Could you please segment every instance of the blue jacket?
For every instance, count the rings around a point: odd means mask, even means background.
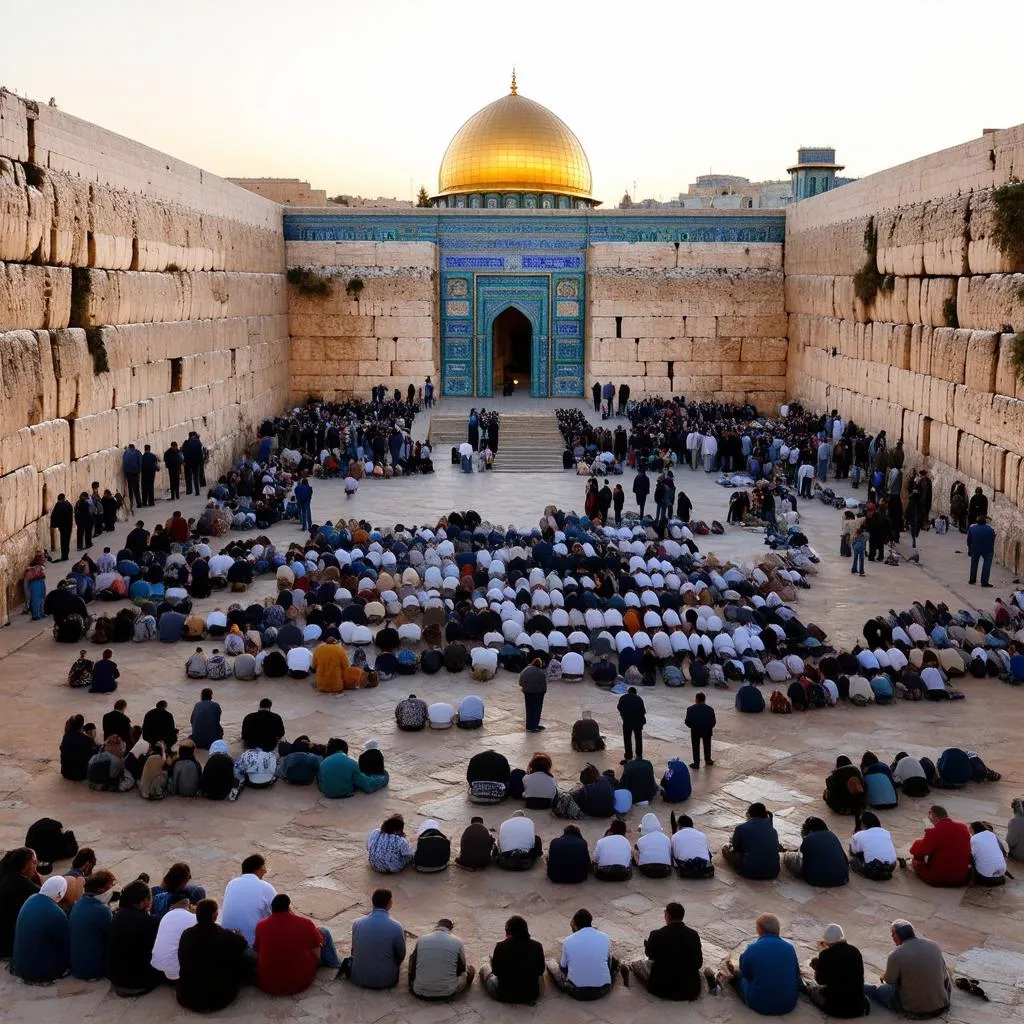
[[[123,454],[122,459],[122,468],[125,473],[139,473],[141,469],[141,453],[136,449],[126,449]]]
[[[969,527],[967,534],[968,550],[973,554],[985,555],[994,553],[995,531],[988,523],[976,523]]]
[[[109,907],[94,896],[87,894],[75,902],[70,915],[70,955],[71,975],[82,980],[92,980],[106,977],[109,939],[113,914]]]
[[[383,989],[392,987],[398,983],[400,967],[406,955],[405,933],[401,925],[392,919],[386,910],[376,909],[368,915],[353,922],[351,952],[352,960],[350,981],[357,986],[372,989]]]
[[[11,962],[11,972],[26,981],[50,982],[65,975],[69,969],[70,926],[67,915],[50,897],[36,892],[25,902],[17,918]]]
[[[305,480],[301,480],[295,487],[294,491],[294,495],[297,502],[305,502],[310,501],[313,493],[311,485]]]
[[[790,943],[775,935],[764,935],[749,945],[740,958],[741,989],[744,1000],[749,1007],[759,1013],[767,1015],[781,1015],[791,1012],[796,1006],[800,983],[799,965],[794,948]]]
[[[663,801],[671,803],[683,802],[692,795],[692,784],[689,770],[684,762],[676,757],[669,760],[667,769],[661,781]]]

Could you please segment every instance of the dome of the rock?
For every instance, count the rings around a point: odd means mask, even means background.
[[[518,94],[514,76],[510,93],[483,108],[467,120],[451,141],[441,163],[437,199],[444,197],[509,193],[548,195],[586,201],[587,206],[593,205],[591,172],[588,159],[578,139],[562,120],[544,106]]]

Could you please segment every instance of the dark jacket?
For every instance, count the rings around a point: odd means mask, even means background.
[[[214,1012],[227,1007],[237,997],[244,973],[244,958],[247,947],[246,939],[241,935],[227,930],[216,924],[195,924],[181,935],[178,953],[180,972],[176,995],[180,1005],[196,1012]]]
[[[491,959],[491,967],[498,980],[497,1000],[504,1003],[535,1003],[540,995],[540,980],[545,970],[544,950],[541,944],[532,938],[523,940],[507,938],[495,945]]]
[[[731,844],[734,850],[742,855],[740,872],[744,877],[757,880],[765,880],[777,878],[780,868],[779,846],[778,835],[770,820],[766,818],[750,818],[738,826],[734,831]]]
[[[243,717],[241,732],[242,742],[247,749],[258,747],[268,751],[273,751],[285,734],[284,726],[281,717],[268,708],[262,708]]]
[[[204,767],[201,782],[202,793],[209,799],[216,800],[222,800],[226,798],[235,785],[233,763],[229,754],[214,754],[209,757]]]
[[[472,783],[478,781],[493,781],[508,784],[511,772],[508,760],[501,754],[492,750],[478,752],[470,760],[467,767],[467,782]]]
[[[714,709],[706,703],[700,704],[695,703],[687,709],[684,721],[684,725],[694,733],[701,736],[706,735],[711,735],[716,725],[716,717]]]
[[[66,498],[65,500],[56,502],[51,512],[50,521],[50,527],[66,532],[71,530],[74,523],[74,507]]]
[[[462,867],[474,869],[486,868],[491,862],[494,844],[493,834],[480,822],[470,824],[462,834],[457,862]]]
[[[865,1000],[863,992],[864,978],[863,960],[860,951],[855,947],[844,941],[832,945],[823,950],[812,963],[815,974],[815,981],[824,988],[824,1011],[827,1016],[845,1019],[863,1017]]]
[[[849,863],[842,844],[836,834],[828,830],[811,832],[803,838],[800,849],[802,857],[802,876],[809,885],[824,887],[832,887],[846,884],[849,877]]]
[[[158,708],[154,707],[147,712],[142,723],[142,738],[151,743],[156,743],[162,740],[170,747],[176,743],[177,735],[173,715],[165,708]]]
[[[547,678],[546,673],[543,669],[533,665],[529,665],[523,671],[520,676],[520,688],[524,694],[541,694],[546,693],[547,687]]]
[[[70,964],[72,976],[81,980],[95,980],[106,976],[108,963],[108,949],[112,915],[109,907],[93,896],[86,894],[74,903],[70,916]]]
[[[127,746],[131,744],[131,723],[129,717],[120,711],[112,710],[103,715],[102,722],[103,737],[106,739],[112,736],[120,736],[125,742]]]
[[[168,448],[163,455],[163,460],[166,468],[172,476],[180,470],[183,461],[183,457],[180,449],[176,448]]]
[[[199,749],[208,749],[211,744],[218,739],[222,739],[224,734],[221,722],[221,707],[217,702],[212,700],[201,700],[194,705],[191,715],[192,738]]]
[[[702,948],[698,933],[680,921],[670,923],[659,929],[651,931],[645,943],[645,951],[652,964],[648,986],[649,993],[662,998],[676,1000],[696,1000],[701,994],[701,968],[703,964]]]
[[[610,817],[614,812],[614,792],[612,782],[608,777],[601,776],[595,782],[587,784],[573,794],[575,800],[583,813],[589,817],[602,818]]]
[[[0,877],[0,958],[8,958],[12,953],[16,920],[21,908],[29,897],[39,892],[39,886],[32,880],[19,873],[5,872]]]
[[[643,700],[638,693],[627,693],[620,697],[617,704],[617,708],[624,725],[629,726],[643,726],[646,722],[646,708]]]
[[[71,781],[82,781],[86,779],[89,760],[96,751],[96,745],[90,737],[84,733],[67,733],[63,736],[60,746],[60,761],[62,777]]]
[[[590,873],[591,857],[587,842],[583,837],[570,834],[563,834],[551,840],[548,850],[547,875],[550,881],[557,884],[578,884],[586,881]]]
[[[646,498],[650,491],[650,480],[646,473],[642,474],[638,474],[634,479],[632,487],[634,495],[639,499]]]
[[[645,801],[649,801],[658,793],[658,787],[656,782],[652,763],[645,759],[635,758],[628,761],[624,767],[619,782],[619,788],[630,790],[634,804]]]
[[[154,987],[160,979],[159,973],[152,968],[150,963],[159,921],[148,913],[136,907],[124,907],[115,914],[111,924],[108,945],[107,975],[114,986],[125,989],[138,990]]]

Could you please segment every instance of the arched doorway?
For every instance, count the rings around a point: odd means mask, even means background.
[[[494,319],[492,330],[493,395],[510,394],[517,390],[529,391],[531,379],[531,358],[533,334],[531,321],[517,308],[510,306]]]

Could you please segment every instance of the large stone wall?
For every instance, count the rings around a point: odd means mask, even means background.
[[[312,393],[330,399],[353,395],[368,399],[372,387],[383,383],[404,391],[410,383],[418,389],[429,374],[436,385],[439,381],[436,246],[428,242],[287,242],[287,262],[290,267],[304,267],[330,279],[330,295],[304,295],[294,286],[289,286],[289,327],[291,334],[291,400],[300,402]],[[358,292],[349,285],[356,278],[363,283]]]
[[[587,383],[596,379],[629,384],[632,396],[684,394],[688,399],[749,402],[769,411],[783,400],[786,386],[787,320],[783,298],[782,245],[767,243],[615,243],[595,243],[588,248]]]
[[[221,473],[251,440],[259,420],[282,409],[287,399],[289,355],[282,218],[279,206],[186,164],[60,112],[0,91],[0,392],[0,623],[5,622],[8,602],[21,602],[21,574],[37,547],[52,547],[47,517],[59,491],[73,499],[93,481],[122,490],[121,452],[128,443],[151,444],[158,453],[196,429],[211,452],[208,473]],[[102,348],[108,369],[93,357]]]
[[[1024,565],[1024,468],[1024,388],[1009,363],[1012,332],[1024,331],[1024,265],[1015,265],[992,244],[992,191],[1024,170],[1024,126],[1017,126],[892,169],[791,207],[787,212],[785,303],[789,318],[788,393],[816,409],[833,408],[874,432],[883,428],[892,442],[901,436],[909,453],[908,466],[927,465],[934,471],[936,508],[947,509],[949,489],[955,478],[988,493],[1002,559],[1019,571]],[[877,234],[876,269],[884,277],[875,298],[866,304],[855,296],[854,277],[868,259],[864,236],[869,228]]]

